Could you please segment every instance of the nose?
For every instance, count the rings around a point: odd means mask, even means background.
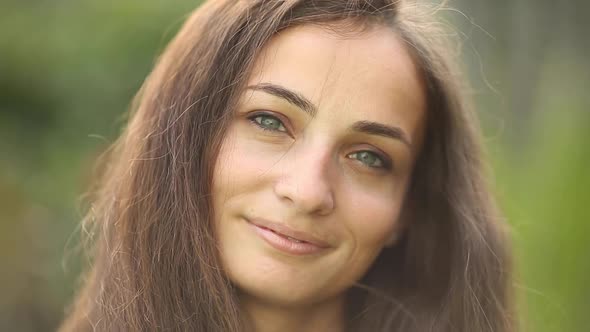
[[[274,186],[275,194],[292,205],[298,213],[307,214],[328,215],[334,208],[334,199],[333,184],[331,180],[331,157],[329,151],[325,148],[308,148],[299,149],[292,147],[290,151],[282,159],[282,171]]]

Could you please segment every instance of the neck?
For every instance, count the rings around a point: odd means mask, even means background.
[[[309,305],[305,305],[300,307],[292,306],[284,307],[269,303],[243,295],[240,298],[241,306],[246,322],[246,332],[296,332],[315,331],[338,332],[344,332],[345,302],[343,297],[325,301],[321,304]]]

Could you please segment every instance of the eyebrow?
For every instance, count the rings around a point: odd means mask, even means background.
[[[308,99],[302,95],[277,84],[269,83],[260,83],[254,85],[248,86],[247,89],[264,92],[283,99],[302,110],[313,118],[317,113],[317,107]],[[400,141],[410,148],[412,147],[411,141],[406,133],[399,127],[386,125],[381,123],[369,121],[357,121],[349,128],[356,132],[385,137]]]
[[[408,137],[402,129],[398,127],[386,125],[377,122],[365,121],[357,121],[351,127],[353,131],[360,132],[372,135],[380,136],[394,139],[400,141],[410,148],[412,147],[411,142]]]
[[[254,85],[249,86],[246,88],[252,90],[265,92],[280,98],[284,99],[293,105],[301,109],[313,117],[317,114],[317,108],[314,104],[301,94],[297,93],[279,85],[274,84],[270,83],[262,83]]]

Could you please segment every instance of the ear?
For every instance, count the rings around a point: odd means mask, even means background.
[[[397,229],[393,231],[392,231],[389,237],[386,241],[384,245],[384,247],[389,248],[393,247],[398,241],[400,237],[401,233],[401,230]]]

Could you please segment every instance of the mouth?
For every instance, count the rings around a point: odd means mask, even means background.
[[[272,247],[287,254],[296,255],[309,255],[316,254],[328,249],[330,246],[325,242],[318,239],[307,233],[296,231],[289,228],[287,226],[262,220],[247,220],[249,225],[251,225],[256,233],[268,244]]]

